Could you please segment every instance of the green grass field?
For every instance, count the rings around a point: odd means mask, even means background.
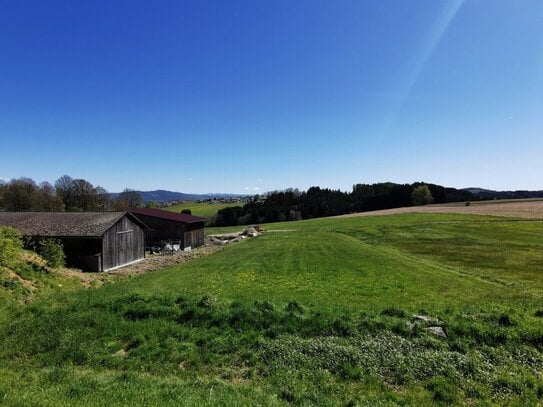
[[[542,405],[543,392],[543,221],[446,214],[408,214],[384,217],[333,218],[265,225],[267,232],[258,237],[226,246],[221,252],[181,265],[91,289],[73,290],[51,289],[24,302],[19,298],[10,300],[5,288],[0,331],[0,399],[7,405],[325,405]],[[437,337],[426,331],[426,326],[442,326],[448,338]],[[438,320],[412,324],[412,315],[423,314]]]
[[[163,209],[175,212],[180,212],[184,209],[190,209],[193,216],[200,216],[210,218],[216,215],[219,210],[227,207],[242,206],[245,204],[241,203],[212,203],[214,204],[206,203],[190,203],[186,204],[173,205]]]

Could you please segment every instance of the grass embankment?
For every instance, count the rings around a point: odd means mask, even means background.
[[[44,259],[32,251],[23,249],[23,242],[19,232],[14,229],[0,226],[0,321],[8,321],[12,316],[9,311],[10,307],[27,303],[37,298],[46,296],[55,292],[77,290],[83,286],[78,279],[67,276],[62,268],[52,266]]]
[[[186,204],[173,205],[163,209],[175,212],[179,213],[184,209],[190,209],[193,216],[200,216],[204,217],[211,218],[216,215],[219,210],[229,207],[239,206],[243,206],[245,203],[190,203]]]
[[[0,331],[0,397],[6,404],[81,405],[165,404],[208,405],[225,404],[248,405],[314,404],[329,405],[401,405],[510,403],[514,405],[539,405],[543,399],[543,339],[542,222],[471,216],[418,214],[386,217],[325,219],[268,225],[269,233],[224,248],[223,252],[182,265],[92,290],[58,294],[23,306],[14,304],[10,309],[13,320],[4,323]],[[425,330],[429,326],[442,326],[448,338],[436,337]],[[438,319],[413,323],[412,316],[417,313]]]

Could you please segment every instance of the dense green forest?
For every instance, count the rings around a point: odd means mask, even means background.
[[[290,189],[271,193],[264,199],[258,196],[244,206],[225,208],[219,211],[212,223],[216,226],[231,226],[244,224],[298,220],[340,215],[349,213],[394,208],[433,203],[444,203],[477,200],[477,196],[468,191],[444,187],[439,185],[419,183],[407,184],[384,183],[358,184],[354,185],[351,192],[313,187],[303,192],[296,189]]]
[[[295,189],[288,189],[254,196],[251,201],[242,206],[230,206],[219,210],[209,223],[210,226],[232,226],[249,224],[301,220],[359,212],[413,206],[433,203],[437,204],[503,198],[527,198],[541,195],[541,191],[514,191],[504,192],[475,189],[457,189],[434,184],[418,182],[410,184],[387,183],[355,184],[350,192],[313,186],[306,191]],[[143,202],[140,192],[128,188],[119,194],[111,194],[100,186],[95,186],[85,179],[73,179],[66,174],[52,184],[45,182],[38,184],[30,178],[17,178],[5,183],[0,183],[0,210],[17,211],[97,211],[120,210],[143,206],[152,207],[156,206],[154,201]]]

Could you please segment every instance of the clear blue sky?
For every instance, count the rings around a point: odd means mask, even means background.
[[[478,186],[499,189],[543,189],[543,0],[251,1],[14,1],[0,0],[0,177],[7,179],[23,176],[52,182],[64,174],[86,179],[109,190],[161,188],[186,192],[227,192],[250,193],[289,187],[308,188],[311,184],[348,190],[354,183],[427,181],[455,187]]]

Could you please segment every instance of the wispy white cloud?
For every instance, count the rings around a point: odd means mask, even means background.
[[[248,186],[244,188],[247,191],[254,191],[252,192],[260,191],[261,188],[259,187],[248,187]]]

